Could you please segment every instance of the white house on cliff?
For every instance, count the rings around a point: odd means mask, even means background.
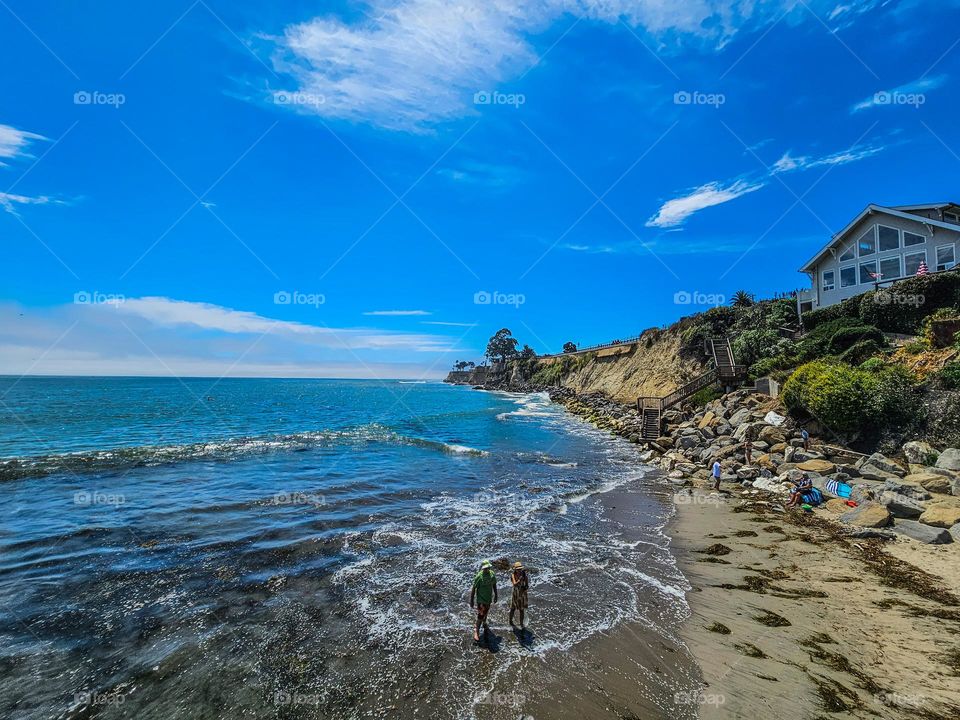
[[[799,269],[811,278],[811,289],[799,291],[797,298],[799,312],[833,305],[845,299],[916,274],[922,261],[930,272],[949,270],[956,264],[960,237],[960,205],[952,203],[932,203],[906,206],[887,207],[871,204],[830,240],[819,252]]]

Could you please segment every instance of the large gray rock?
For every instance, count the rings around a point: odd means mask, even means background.
[[[960,523],[959,523],[952,526],[949,530],[954,542],[960,542]]]
[[[806,461],[824,459],[824,455],[821,453],[813,451],[807,451],[800,448],[796,448],[793,453],[792,458],[792,462],[797,463],[801,463]]]
[[[878,499],[879,503],[887,508],[890,513],[896,518],[909,518],[907,519],[919,518],[925,509],[923,505],[910,497],[893,492],[887,491],[883,491]]]
[[[928,491],[918,484],[910,482],[906,480],[897,480],[892,479],[885,481],[884,486],[886,490],[908,497],[913,500],[918,501],[925,501],[929,500],[933,497]]]
[[[880,453],[874,453],[863,461],[859,468],[861,473],[865,477],[871,477],[867,473],[877,473],[889,476],[894,475],[899,477],[903,477],[908,473],[901,466]]]
[[[949,470],[960,470],[960,449],[954,448],[948,448],[943,451],[938,458],[936,463],[936,467]]]
[[[860,527],[877,528],[885,527],[889,525],[891,521],[891,515],[887,508],[879,504],[873,503],[868,503],[859,506],[841,516],[841,520],[846,523]]]
[[[910,464],[933,465],[936,461],[939,455],[938,451],[925,441],[911,441],[904,444],[903,449],[904,454]]]
[[[729,424],[735,427],[738,427],[752,418],[752,411],[748,408],[739,408],[729,419]]]
[[[891,529],[896,533],[907,536],[926,544],[948,544],[954,541],[950,531],[942,528],[932,527],[916,521],[898,519]]]

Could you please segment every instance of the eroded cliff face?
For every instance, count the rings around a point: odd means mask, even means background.
[[[600,391],[612,398],[622,402],[631,403],[641,396],[665,396],[684,383],[708,369],[705,356],[683,357],[681,351],[680,332],[672,329],[663,331],[652,330],[644,334],[638,342],[599,351],[582,363],[576,363],[574,368],[561,379],[561,384],[579,393]]]

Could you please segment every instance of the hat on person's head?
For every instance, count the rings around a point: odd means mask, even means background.
[[[481,564],[480,569],[482,570],[493,569],[491,562],[488,560],[484,560]]]
[[[523,566],[522,562],[518,561],[513,564],[513,568],[516,569],[524,569]]]

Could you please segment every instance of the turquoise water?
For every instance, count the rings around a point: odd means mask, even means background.
[[[543,397],[480,392],[436,383],[256,379],[0,378],[0,717],[20,718],[73,717],[516,717],[523,708],[484,704],[485,695],[521,664],[548,680],[555,658],[587,639],[630,621],[642,621],[653,637],[672,641],[686,611],[683,579],[672,560],[662,528],[672,512],[670,489],[647,475],[632,446],[569,417]],[[524,561],[531,571],[531,634],[507,633],[502,604],[493,613],[496,641],[482,665],[468,636],[471,618],[465,597],[477,565],[482,558]],[[614,488],[634,490],[639,525],[627,529],[608,517],[599,499]],[[685,716],[673,694],[688,689],[651,673],[641,680],[664,717]]]

